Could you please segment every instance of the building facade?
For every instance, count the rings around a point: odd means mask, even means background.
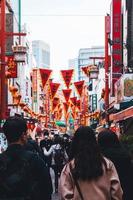
[[[32,44],[33,54],[35,58],[37,66],[37,68],[49,68],[50,66],[50,46],[46,43],[43,41],[39,40],[35,40],[31,42],[33,43]]]

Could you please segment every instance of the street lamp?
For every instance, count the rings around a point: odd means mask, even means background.
[[[88,72],[90,80],[91,79],[98,79],[98,77],[99,71],[97,66],[96,65],[92,65],[91,67],[90,65]]]

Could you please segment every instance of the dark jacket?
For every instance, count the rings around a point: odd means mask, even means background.
[[[46,168],[45,164],[41,158],[36,154],[35,154],[30,151],[25,150],[23,146],[16,144],[14,144],[9,146],[7,150],[2,154],[0,156],[0,161],[6,159],[7,160],[4,169],[3,173],[0,173],[0,181],[1,179],[0,186],[2,182],[6,183],[6,181],[7,177],[11,177],[11,186],[13,186],[9,188],[13,188],[12,191],[1,190],[2,186],[0,188],[0,199],[4,197],[8,198],[12,198],[25,197],[30,196],[30,199],[35,200],[49,200],[51,199],[52,189],[52,184],[50,175],[47,168]],[[16,178],[16,174],[17,175],[21,176],[23,178],[17,180]],[[24,166],[22,171],[22,169],[22,165],[26,166],[25,167],[24,169]],[[13,171],[18,171],[18,174],[16,173]],[[18,180],[18,184],[17,185],[15,184]],[[10,175],[14,174],[14,176]],[[4,192],[5,191],[5,195]]]
[[[130,156],[127,150],[122,146],[117,137],[115,133],[109,133],[101,132],[98,137],[98,142],[100,146],[102,152],[104,156],[111,160],[114,164],[118,173],[120,181],[123,191],[123,200],[133,200],[133,188],[132,190],[133,182],[133,167],[132,165]]]
[[[44,155],[42,150],[39,145],[38,145],[36,141],[29,137],[26,144],[24,146],[26,150],[31,151],[34,153],[37,153],[41,158],[42,159],[44,160]]]

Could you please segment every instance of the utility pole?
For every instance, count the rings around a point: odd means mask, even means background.
[[[107,125],[109,121],[108,111],[107,113],[107,111],[109,107],[109,57],[108,46],[108,42],[110,31],[110,16],[108,15],[106,16],[105,17],[105,104],[106,120]]]
[[[1,103],[0,108],[0,120],[2,120],[6,119],[7,103],[7,87],[6,83],[5,68],[6,64],[5,62],[6,42],[6,14],[5,12],[6,0],[1,0],[1,22],[0,33],[0,37],[1,53],[0,51],[1,55],[0,72],[0,82],[1,86],[0,103]]]

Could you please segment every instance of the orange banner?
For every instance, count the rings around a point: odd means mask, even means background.
[[[68,102],[70,97],[71,91],[73,90],[69,89],[63,89],[62,91],[64,95],[66,102]]]
[[[53,100],[52,105],[52,110],[53,112],[59,103],[59,98],[55,97]]]
[[[67,88],[69,88],[71,81],[73,73],[74,70],[72,69],[68,70],[61,70],[61,72],[62,76]]]
[[[88,76],[88,66],[83,67],[81,68],[85,74],[86,75]]]
[[[57,91],[60,85],[59,83],[55,83],[51,82],[50,85],[51,96],[52,98],[53,99],[56,94]]]
[[[7,59],[7,70],[10,74],[10,78],[17,78],[17,64],[14,60],[14,56],[8,56]]]
[[[69,104],[65,102],[63,102],[65,113],[67,113],[69,106]]]
[[[81,109],[80,102],[80,101],[81,100],[77,100],[76,105],[80,112]]]
[[[43,88],[44,88],[51,74],[52,70],[48,69],[40,69],[40,74],[42,82]]]
[[[74,106],[76,106],[77,98],[78,97],[74,97],[70,98],[70,99]]]
[[[80,97],[81,97],[83,90],[84,81],[77,81],[79,82],[74,82],[74,84]]]

